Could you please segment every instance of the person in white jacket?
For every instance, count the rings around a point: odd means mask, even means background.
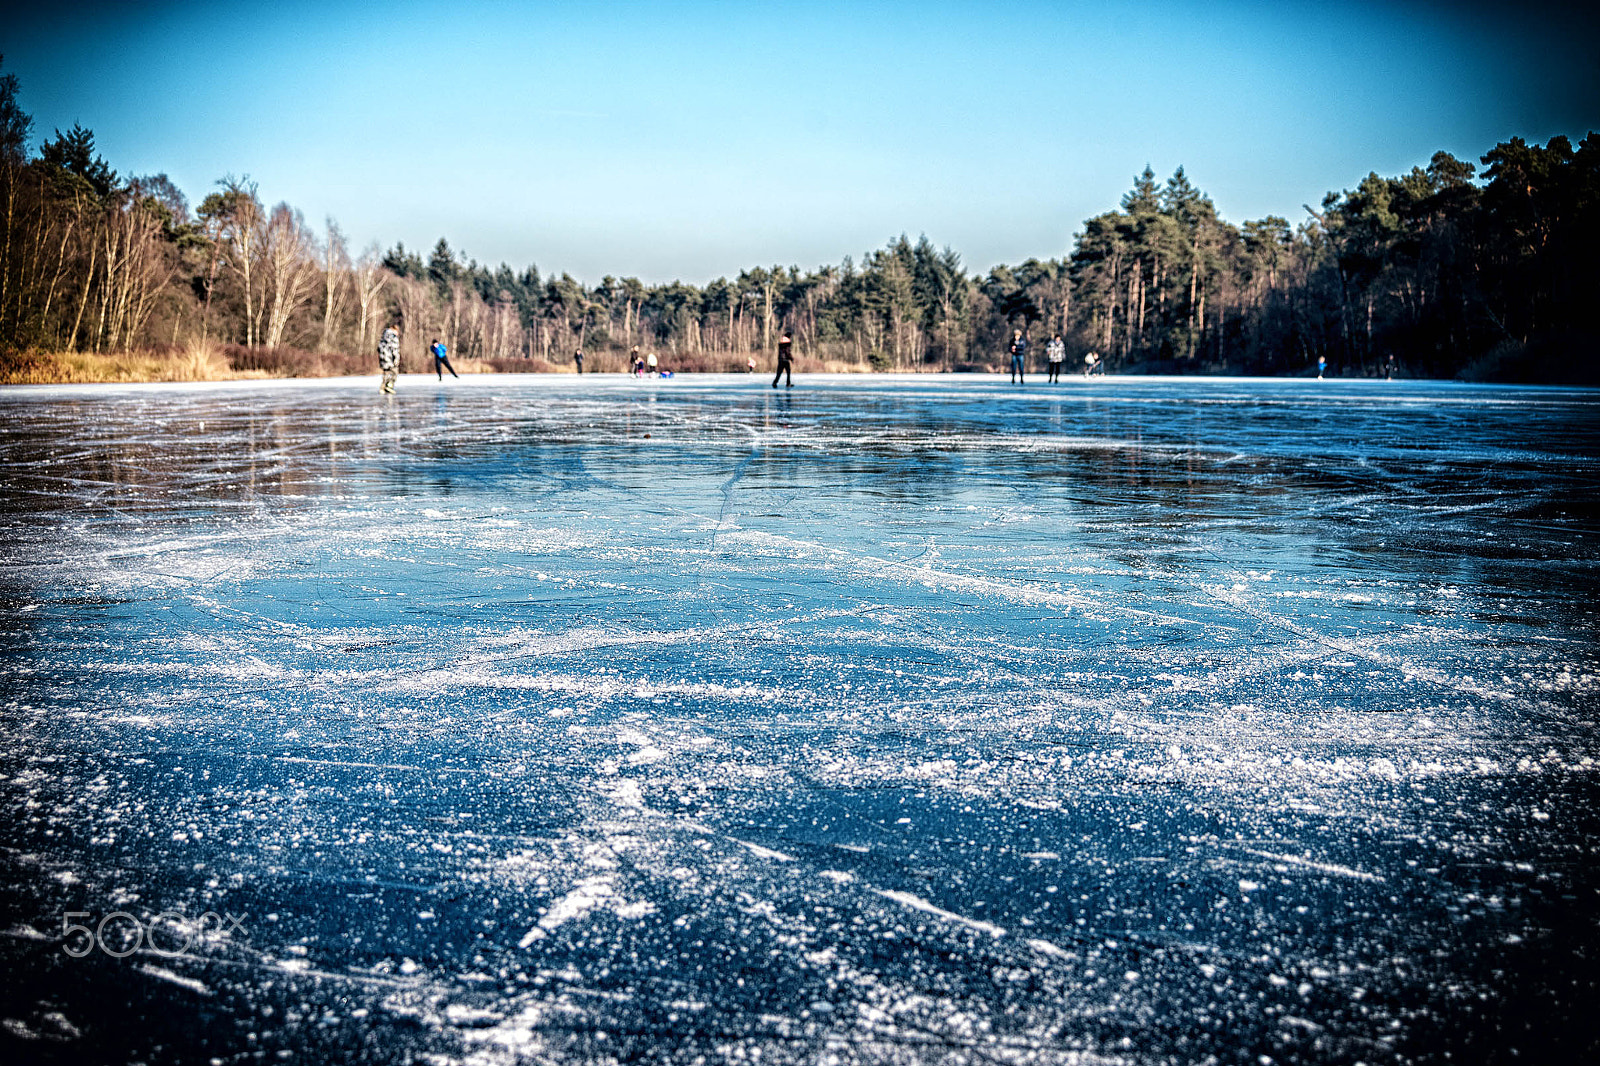
[[[1050,340],[1047,345],[1047,363],[1048,375],[1047,380],[1059,383],[1061,367],[1065,356],[1065,345],[1061,336],[1058,332]]]

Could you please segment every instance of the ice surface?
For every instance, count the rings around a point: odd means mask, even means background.
[[[980,376],[804,378],[791,393],[741,375],[650,381],[594,376],[406,378],[390,400],[370,380],[0,390],[4,747],[0,754],[0,1038],[5,1056],[110,1061],[309,1061],[1379,1062],[1582,1059],[1597,1049],[1596,567],[1600,552],[1600,392],[1399,382],[1112,379],[1023,386]],[[159,928],[154,943],[124,958],[64,954],[63,919],[92,925],[116,910]]]

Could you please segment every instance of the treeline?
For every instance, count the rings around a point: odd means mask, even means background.
[[[353,252],[333,219],[315,228],[290,204],[268,207],[253,181],[227,176],[194,207],[164,175],[121,177],[97,154],[92,133],[75,125],[30,150],[33,123],[18,105],[16,79],[0,76],[0,350],[105,352],[226,346],[236,367],[272,369],[286,348],[365,359],[385,321],[402,321],[405,360],[420,368],[427,341],[439,335],[457,356],[507,370],[565,366],[580,346],[596,369],[619,368],[632,345],[659,350],[680,368],[730,369],[771,351],[781,330],[792,331],[804,363],[861,369],[954,370],[1002,364],[1011,328],[1064,336],[1072,361],[1095,349],[1113,371],[1300,373],[1325,358],[1335,374],[1375,374],[1391,353],[1410,374],[1588,379],[1596,326],[1580,302],[1600,289],[1600,140],[1592,132],[1575,148],[1561,136],[1540,147],[1513,138],[1482,156],[1483,170],[1440,151],[1427,167],[1391,179],[1370,174],[1353,190],[1330,194],[1297,225],[1276,215],[1234,226],[1180,169],[1163,183],[1147,166],[1115,210],[1087,220],[1067,256],[970,274],[954,251],[904,237],[838,266],[753,268],[700,286],[609,277],[590,287],[567,275],[480,265],[440,240],[426,257],[401,245]]]

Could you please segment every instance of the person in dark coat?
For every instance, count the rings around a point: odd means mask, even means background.
[[[771,386],[776,390],[780,378],[787,378],[787,387],[792,388],[792,338],[787,330],[781,333],[777,348],[777,369]]]

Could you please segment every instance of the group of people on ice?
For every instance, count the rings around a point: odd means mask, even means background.
[[[399,370],[400,340],[398,325],[390,324],[381,333],[378,345],[378,360],[381,377],[380,392],[393,395]],[[447,370],[456,378],[460,377],[449,361],[447,347],[437,338],[433,338],[429,350],[434,360],[434,368],[442,382],[443,371]]]
[[[1009,349],[1011,378],[1012,383],[1023,383],[1026,358],[1029,342],[1027,335],[1017,328],[1013,333]],[[1065,359],[1065,343],[1059,332],[1052,336],[1046,347],[1047,381],[1059,382],[1061,369]],[[1104,365],[1097,353],[1091,350],[1084,357],[1084,375],[1088,376],[1095,373],[1104,374]]]
[[[391,323],[382,330],[377,347],[378,363],[381,376],[380,391],[386,394],[394,394],[400,366],[400,336],[398,323]],[[635,377],[670,378],[674,372],[661,367],[656,352],[643,353],[636,344],[629,353],[629,370]],[[779,379],[787,376],[787,386],[792,387],[793,340],[789,331],[783,331],[778,342],[777,358],[778,364],[772,387],[777,389]],[[428,348],[434,360],[434,367],[441,381],[445,370],[460,378],[448,358],[448,348],[435,337]],[[580,347],[574,351],[573,359],[577,374],[584,373],[584,353]],[[757,365],[753,357],[748,362],[748,369],[753,373]]]
[[[378,360],[381,377],[380,391],[387,394],[394,393],[399,367],[400,339],[398,324],[390,324],[382,331],[378,344]],[[771,387],[777,389],[781,379],[787,387],[793,388],[793,338],[788,330],[781,333],[777,343],[777,368]],[[672,377],[671,371],[660,368],[656,352],[642,353],[639,346],[633,346],[629,358],[629,368],[635,377]],[[1012,383],[1023,383],[1029,340],[1023,330],[1014,330],[1009,348]],[[1046,346],[1047,381],[1058,382],[1065,359],[1065,344],[1060,333],[1055,333]],[[435,337],[428,348],[434,360],[434,368],[441,381],[445,370],[460,378],[449,360],[447,347]],[[1097,353],[1090,350],[1084,357],[1084,375],[1104,373],[1104,366]],[[580,347],[573,354],[577,373],[583,374],[584,354]],[[755,369],[755,361],[752,357],[747,364],[752,373]]]

